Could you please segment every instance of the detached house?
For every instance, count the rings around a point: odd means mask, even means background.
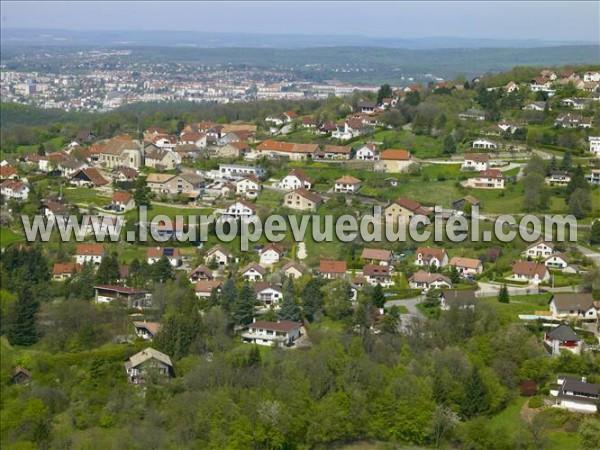
[[[272,157],[281,156],[287,157],[291,160],[295,160],[297,161],[312,158],[313,154],[318,150],[318,144],[301,144],[285,142],[281,142],[270,140],[266,140],[257,146],[257,151],[268,155]]]
[[[181,156],[177,152],[157,147],[153,145],[146,146],[145,159],[145,166],[159,170],[173,170],[181,164]]]
[[[351,152],[352,150],[350,146],[343,146],[327,145],[321,150],[317,150],[314,155],[315,159],[330,160],[349,160],[351,157]]]
[[[260,264],[268,266],[276,263],[280,260],[283,255],[283,249],[280,245],[273,243],[268,243],[259,251],[260,259]]]
[[[196,282],[195,289],[196,296],[199,298],[209,298],[213,291],[220,292],[222,284],[222,282],[218,280],[212,279],[214,280],[199,280]]]
[[[273,306],[278,306],[281,302],[283,298],[283,293],[281,287],[275,284],[271,283],[264,282],[260,282],[254,285],[254,290],[256,295],[256,299],[266,308]]]
[[[550,269],[556,269],[564,271],[569,268],[569,264],[567,259],[564,253],[554,253],[546,259],[544,261],[544,265]],[[576,272],[576,269],[571,267],[572,271]]]
[[[222,218],[227,219],[237,219],[246,220],[256,215],[257,208],[254,204],[244,199],[239,199],[228,205],[222,215]]]
[[[483,111],[476,109],[469,109],[464,112],[458,114],[459,119],[463,120],[467,120],[484,121],[485,119],[485,114]]]
[[[361,180],[350,175],[346,175],[336,180],[335,179],[334,192],[338,193],[342,193],[351,194],[356,193],[360,188],[361,184]]]
[[[152,341],[154,337],[158,334],[162,327],[162,324],[155,322],[149,322],[145,321],[134,321],[133,324],[135,330],[135,334],[139,337],[147,341]]]
[[[374,161],[380,158],[377,149],[377,147],[373,144],[365,144],[359,148],[356,152],[355,157],[356,160],[367,161]]]
[[[503,189],[505,186],[505,179],[504,175],[500,170],[496,169],[488,169],[482,171],[478,173],[476,177],[468,179],[465,187],[477,188],[484,189]]]
[[[110,182],[104,178],[97,169],[93,168],[87,168],[85,169],[81,169],[77,171],[72,175],[70,181],[79,186],[83,186],[100,187],[105,185]]]
[[[175,267],[179,267],[182,263],[181,255],[178,248],[152,247],[147,248],[147,263],[151,265],[159,261],[164,257],[168,259],[171,266]]]
[[[290,190],[294,190],[302,188],[307,189],[311,189],[312,183],[310,179],[304,171],[300,169],[294,169],[289,173],[278,183],[277,187],[281,189]]]
[[[75,274],[80,272],[82,267],[81,265],[72,262],[62,263],[57,262],[53,266],[53,279],[61,281],[65,279],[70,278]]]
[[[526,257],[537,258],[546,258],[552,255],[553,251],[554,253],[555,246],[553,242],[541,240],[537,242],[528,246],[524,254]]]
[[[400,197],[384,208],[384,220],[388,223],[395,224],[402,220],[407,225],[414,216],[430,216],[431,211],[421,206],[421,204],[411,199],[404,197]]]
[[[415,265],[423,267],[424,266],[428,266],[445,267],[448,263],[448,256],[445,250],[439,248],[423,247],[418,247],[415,253]]]
[[[592,128],[592,118],[588,117],[584,117],[578,114],[569,114],[559,115],[553,124],[557,127],[568,128]]]
[[[464,161],[461,167],[461,170],[480,171],[484,171],[489,169],[490,161],[490,155],[486,153],[465,153]]]
[[[189,272],[188,277],[191,283],[195,283],[199,280],[214,280],[213,271],[204,265],[199,265],[195,268]]]
[[[588,138],[589,144],[589,151],[596,155],[598,157],[600,157],[600,136],[591,136]]]
[[[346,261],[340,261],[320,260],[319,272],[322,277],[326,279],[333,279],[345,277],[347,268]]]
[[[105,252],[104,248],[102,244],[77,244],[75,255],[76,259],[76,263],[82,265],[86,263],[91,263],[95,265],[99,265],[102,261]]]
[[[448,310],[452,308],[469,309],[473,309],[475,306],[475,291],[470,289],[464,289],[460,290],[456,289],[450,289],[442,291],[440,299],[440,306],[442,310]]]
[[[448,289],[452,287],[451,280],[447,277],[438,273],[430,273],[420,270],[415,273],[409,278],[409,287],[412,289],[419,289],[426,291],[430,289]]]
[[[545,334],[544,341],[552,356],[559,356],[562,350],[566,350],[576,354],[580,354],[582,349],[582,341],[571,327],[564,322]]]
[[[29,188],[25,182],[21,181],[9,180],[4,181],[0,185],[0,192],[4,197],[8,199],[20,200],[27,200],[29,192]]]
[[[293,321],[279,321],[275,322],[261,321],[256,321],[248,326],[248,331],[242,334],[242,339],[244,343],[251,343],[259,345],[272,346],[291,346],[301,335],[301,324]]]
[[[370,264],[363,267],[363,275],[365,279],[369,284],[374,285],[380,284],[383,286],[389,286],[393,284],[392,279],[390,273],[390,265],[374,265]]]
[[[586,293],[554,293],[550,302],[550,311],[555,318],[575,318],[585,320],[596,320],[598,316],[598,309],[595,304],[592,294]]]
[[[378,171],[388,173],[395,173],[406,172],[411,164],[413,163],[410,152],[406,150],[394,149],[386,149],[380,155],[380,159],[375,164],[375,170]]]
[[[290,261],[283,266],[281,270],[285,276],[294,279],[298,279],[302,277],[307,270],[299,263],[294,261]]]
[[[580,413],[597,413],[599,400],[600,399],[598,385],[592,383],[588,383],[585,377],[580,378],[568,377],[561,375],[557,376],[557,384],[550,389],[550,394],[556,397],[556,407],[567,409],[568,411]]]
[[[240,271],[241,276],[247,281],[252,282],[262,281],[265,273],[265,269],[257,263],[250,263]]]
[[[513,279],[519,281],[528,281],[536,285],[549,280],[550,276],[548,269],[544,264],[535,262],[525,261],[520,261],[513,264]]]
[[[245,196],[247,198],[256,198],[260,192],[262,187],[259,180],[254,175],[248,175],[236,181],[236,194]]]
[[[118,212],[124,212],[129,210],[133,208],[135,204],[132,194],[122,191],[118,191],[113,194],[111,201],[111,205],[114,210]]]
[[[229,264],[233,259],[233,254],[221,246],[217,245],[208,250],[205,256],[205,260],[206,264],[215,263],[218,267],[223,267]]]
[[[488,139],[476,139],[478,140],[474,140],[472,144],[472,148],[477,149],[497,149],[500,145],[496,142],[492,141]]]
[[[300,188],[284,195],[283,206],[292,209],[300,211],[316,211],[320,207],[323,202],[323,198],[319,195],[304,188]]]
[[[386,266],[391,264],[392,256],[392,251],[383,249],[378,249],[364,248],[361,254],[361,258],[371,264],[377,264]]]
[[[481,260],[472,258],[457,257],[453,257],[448,264],[452,267],[455,267],[462,276],[475,276],[481,274],[483,271],[483,265]]]
[[[129,382],[135,384],[144,384],[149,377],[157,376],[166,379],[171,378],[174,374],[173,366],[170,359],[167,355],[152,348],[148,348],[130,357],[125,366]]]

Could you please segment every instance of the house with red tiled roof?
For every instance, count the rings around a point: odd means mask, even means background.
[[[134,321],[133,324],[135,331],[136,335],[141,338],[148,341],[152,341],[155,336],[159,333],[162,328],[162,324],[157,322],[149,322],[145,321]]]
[[[369,264],[363,267],[363,275],[366,281],[373,286],[379,284],[383,286],[389,286],[393,284],[390,270],[391,266],[387,265]]]
[[[334,192],[341,193],[352,194],[357,192],[360,188],[361,184],[361,180],[349,175],[345,175],[338,179],[334,181]]]
[[[191,283],[194,283],[199,280],[214,280],[213,271],[204,265],[199,265],[188,273],[188,277]]]
[[[420,289],[424,291],[431,289],[448,289],[452,287],[451,280],[447,277],[441,274],[437,273],[430,273],[423,270],[419,270],[412,275],[409,279],[409,287],[412,289]]]
[[[377,148],[375,144],[366,143],[356,150],[355,159],[363,161],[374,161],[379,159],[379,153]]]
[[[53,265],[53,280],[63,280],[71,277],[72,275],[80,272],[82,267],[81,265],[73,262],[59,263],[58,262]]]
[[[415,252],[415,265],[420,266],[430,266],[443,267],[448,265],[448,256],[444,249],[427,247],[419,247]]]
[[[131,209],[135,206],[133,195],[128,192],[122,191],[116,191],[113,195],[111,200],[111,204],[114,209],[119,212],[123,212],[127,211]]]
[[[465,153],[464,160],[460,170],[482,171],[489,169],[490,159],[490,155],[487,153]]]
[[[17,179],[18,177],[18,172],[16,168],[10,165],[6,165],[4,166],[0,166],[0,180],[6,180]]]
[[[3,181],[0,185],[0,194],[8,199],[21,200],[26,200],[28,196],[30,190],[28,186],[25,182],[11,179]]]
[[[292,169],[277,185],[278,188],[288,190],[293,190],[301,188],[310,189],[312,188],[312,182],[304,170],[300,169]]]
[[[380,153],[379,159],[374,166],[375,171],[389,173],[397,173],[406,172],[410,165],[414,163],[412,156],[409,151],[401,149],[387,149]]]
[[[346,261],[345,261],[320,260],[319,272],[322,277],[328,279],[333,279],[343,277],[345,276],[347,268]]]
[[[213,291],[220,292],[222,285],[222,281],[218,280],[197,280],[195,287],[195,293],[198,298],[206,298],[210,297]]]
[[[324,200],[321,196],[304,188],[300,188],[284,195],[283,205],[284,207],[300,211],[316,211],[320,207]]]
[[[89,244],[77,244],[75,255],[77,264],[91,263],[97,265],[101,263],[105,253],[104,245],[95,243]]]
[[[265,274],[265,268],[256,262],[252,262],[240,270],[240,274],[246,281],[253,282],[262,281]]]
[[[455,267],[459,273],[463,276],[473,276],[481,274],[483,271],[483,265],[480,259],[472,258],[458,257],[454,257],[450,260],[449,264],[451,267]]]

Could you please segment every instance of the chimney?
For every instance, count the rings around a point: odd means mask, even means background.
[[[256,322],[256,318],[254,316],[252,322],[255,323]]]
[[[583,376],[582,375],[581,380],[584,384],[585,383],[587,382],[587,377]]]

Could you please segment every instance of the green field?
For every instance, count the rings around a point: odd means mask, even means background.
[[[23,236],[20,235],[9,229],[4,227],[0,227],[0,248],[5,248],[15,242],[23,240]]]

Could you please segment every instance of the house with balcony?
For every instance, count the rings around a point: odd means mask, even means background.
[[[173,366],[169,356],[152,348],[148,348],[130,357],[125,364],[126,371],[129,382],[135,384],[144,384],[149,378],[155,376],[167,380],[174,376]]]
[[[279,321],[275,322],[263,321],[256,321],[248,326],[248,330],[242,334],[242,341],[245,343],[251,343],[259,345],[272,346],[291,346],[301,335],[301,323],[290,321]]]
[[[549,350],[551,355],[555,357],[560,355],[561,351],[565,350],[576,354],[580,354],[582,349],[582,341],[571,327],[565,323],[562,323],[544,334],[544,343]]]

